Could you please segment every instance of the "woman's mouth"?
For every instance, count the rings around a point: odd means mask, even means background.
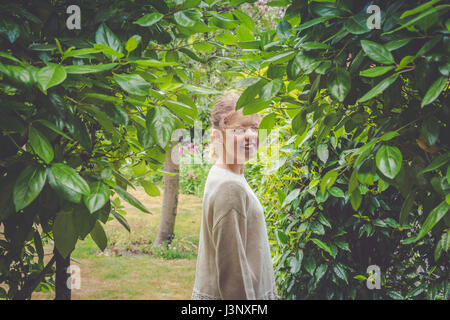
[[[247,144],[249,145],[245,145],[240,148],[242,148],[246,151],[248,151],[252,150],[256,148],[256,144]]]

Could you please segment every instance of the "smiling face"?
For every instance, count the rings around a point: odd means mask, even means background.
[[[223,159],[226,164],[242,164],[252,158],[256,154],[259,144],[258,133],[258,129],[261,119],[259,115],[243,115],[241,109],[231,115],[227,120],[227,124],[221,132],[223,138],[222,143],[224,151],[224,155]]]

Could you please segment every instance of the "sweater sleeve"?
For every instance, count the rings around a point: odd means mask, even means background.
[[[254,276],[249,266],[245,250],[247,237],[247,222],[246,193],[244,188],[237,183],[232,183],[226,182],[218,189],[220,190],[214,201],[214,212],[212,232],[212,237],[216,253],[216,259],[217,277],[219,292],[222,299],[251,300],[256,299],[253,284],[253,280]]]

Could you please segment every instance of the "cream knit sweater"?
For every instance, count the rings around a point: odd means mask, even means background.
[[[196,276],[192,296],[192,300],[205,300],[216,299],[227,300],[231,299],[242,300],[256,300],[278,299],[277,295],[272,261],[269,246],[266,226],[262,206],[243,175],[237,174],[213,164],[206,182],[203,203],[203,209],[196,270]]]

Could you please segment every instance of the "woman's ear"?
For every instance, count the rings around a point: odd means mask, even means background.
[[[221,143],[223,143],[223,136],[222,131],[214,128],[212,130],[212,137],[214,141]]]

